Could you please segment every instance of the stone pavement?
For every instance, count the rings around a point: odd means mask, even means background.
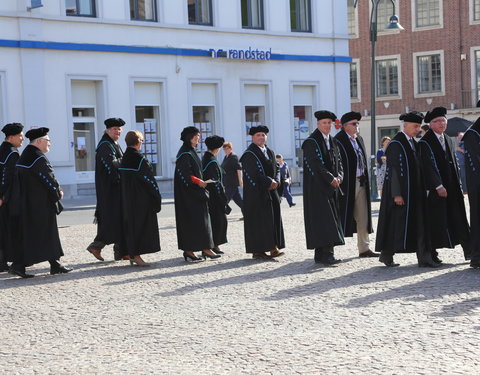
[[[394,269],[383,267],[377,260],[358,258],[351,238],[336,254],[345,261],[337,267],[324,267],[313,264],[313,252],[305,249],[301,196],[297,198],[297,207],[282,206],[287,245],[286,256],[276,261],[254,261],[244,253],[243,224],[235,211],[229,221],[229,244],[222,246],[226,253],[219,261],[208,261],[197,264],[185,263],[177,247],[173,216],[159,218],[162,252],[144,256],[153,266],[149,268],[131,267],[125,262],[113,262],[111,246],[104,251],[107,262],[98,262],[84,250],[96,232],[93,224],[64,226],[59,230],[66,255],[61,261],[76,268],[71,274],[49,276],[47,262],[30,268],[37,277],[26,280],[14,278],[4,273],[0,274],[0,374],[476,374],[480,370],[478,338],[480,327],[480,272],[470,269],[462,258],[461,249],[439,251],[446,264],[442,268],[431,270],[417,267],[414,253],[395,256],[401,266]]]

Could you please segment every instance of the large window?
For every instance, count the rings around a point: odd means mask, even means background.
[[[418,93],[427,93],[438,92],[442,91],[442,77],[441,56],[438,54],[434,55],[418,56],[417,59],[418,85]]]
[[[207,25],[211,26],[213,24],[212,19],[212,5],[211,0],[188,0],[188,16],[189,24],[200,25]]]
[[[157,22],[156,0],[130,0],[130,14],[131,20],[144,21],[150,21]]]
[[[389,24],[390,20],[390,18],[393,14],[393,3],[389,0],[381,0],[378,6],[377,12],[378,22],[379,27],[378,28],[380,32],[385,30],[385,26]]]
[[[431,26],[440,25],[440,0],[416,0],[416,27],[426,27]]]
[[[476,21],[480,21],[480,0],[472,0],[473,2],[473,20]]]
[[[242,24],[242,28],[251,29],[264,29],[263,12],[263,0],[241,0]]]
[[[353,36],[357,35],[357,27],[356,10],[354,7],[354,0],[348,0],[347,2],[348,22],[348,31],[349,35]]]
[[[358,90],[359,89],[358,84],[358,66],[356,62],[352,62],[350,65],[350,95],[351,99],[359,99],[359,95]]]
[[[381,96],[391,96],[399,94],[398,65],[398,61],[395,59],[390,59],[388,60],[382,60],[376,61],[377,86],[377,90],[376,95],[380,97]]]
[[[291,27],[291,31],[300,32],[311,32],[311,5],[310,0],[290,0],[290,11]]]
[[[95,0],[65,0],[66,10],[66,16],[75,16],[96,17]]]

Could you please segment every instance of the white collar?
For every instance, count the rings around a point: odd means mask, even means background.
[[[405,136],[407,139],[407,141],[409,141],[414,138],[412,137],[411,137],[408,135],[402,130],[402,132]]]

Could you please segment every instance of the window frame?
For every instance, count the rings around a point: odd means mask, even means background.
[[[347,31],[348,35],[352,38],[358,38],[359,36],[358,14],[358,6],[357,8],[353,7],[354,3],[354,0],[348,0],[352,2],[351,8],[353,9],[353,16],[354,24],[353,26],[354,32],[352,35],[350,32],[350,17],[349,19],[350,13],[350,6],[347,0],[347,20],[348,24],[347,27]]]
[[[445,71],[444,50],[436,50],[434,51],[425,51],[414,53],[412,55],[413,61],[414,83],[414,98],[424,98],[441,96],[445,96]],[[433,56],[438,54],[440,58],[441,85],[442,86],[440,91],[430,92],[419,92],[419,82],[418,61],[418,57],[427,56]]]
[[[290,0],[289,3],[290,26],[290,32],[301,33],[311,33],[313,32],[312,21],[312,5],[311,0]],[[293,29],[292,26],[292,21],[291,2],[294,1],[295,3],[296,24],[298,25],[300,18],[299,20],[299,15],[300,1],[304,1],[308,2],[308,29]]]
[[[92,14],[79,14],[78,12],[75,14],[68,14],[67,11],[67,7],[66,0],[64,1],[65,11],[65,15],[68,17],[82,17],[97,18],[97,12],[98,14],[97,7],[97,1],[95,0],[89,0],[91,5],[92,10]],[[76,5],[76,9],[78,10],[80,6],[80,0],[75,0]]]
[[[209,13],[210,22],[199,22],[198,20],[200,12],[198,11],[199,7],[198,8],[199,2],[200,0],[194,0],[195,2],[195,22],[190,22],[189,18],[188,1],[189,0],[186,1],[187,9],[187,21],[189,25],[198,26],[213,26],[213,7],[212,0],[206,0],[208,1]]]
[[[265,12],[264,8],[265,4],[264,0],[240,0],[240,12],[242,29],[253,30],[264,30],[265,28]],[[260,3],[260,18],[261,24],[259,27],[251,26],[252,24],[252,1],[255,1]],[[243,7],[241,2],[246,1],[247,5],[247,22],[250,26],[244,26],[243,23],[243,15],[242,11]]]
[[[153,5],[153,12],[154,18],[152,19],[148,19],[132,18],[132,11],[130,1],[133,1],[129,0],[129,7],[130,21],[143,22],[158,22],[158,7],[157,0],[143,0],[146,1],[151,1]],[[133,0],[134,4],[135,7],[134,12],[134,16],[135,14],[138,18],[138,4],[139,0]]]
[[[358,58],[353,58],[351,63],[349,64],[355,64],[356,66],[356,71],[357,91],[357,96],[355,97],[351,97],[350,95],[350,99],[351,103],[357,103],[361,102],[361,84],[360,63],[360,59]],[[350,79],[350,87],[349,91],[351,96],[351,76]],[[351,75],[351,71],[349,66],[349,72]]]
[[[411,0],[412,18],[412,32],[418,31],[422,31],[436,29],[444,28],[443,4],[443,1],[437,0],[439,5],[439,19],[438,24],[422,26],[418,26],[417,23],[417,1],[419,0]]]
[[[401,55],[400,54],[396,55],[379,56],[375,58],[375,64],[376,84],[375,91],[376,97],[375,95],[377,101],[385,101],[401,99],[402,97],[402,87],[401,64]],[[396,94],[379,95],[378,90],[379,79],[378,74],[378,67],[377,63],[381,61],[393,61],[394,59],[397,63],[397,81],[398,93]]]
[[[475,19],[475,1],[479,1],[477,0],[469,0],[469,23],[472,25],[480,24],[480,14],[478,19]],[[480,0],[478,6],[479,7],[478,11],[480,12]]]

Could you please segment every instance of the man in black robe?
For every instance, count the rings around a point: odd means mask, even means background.
[[[343,115],[341,119],[342,129],[334,138],[338,142],[343,169],[343,180],[340,187],[344,194],[339,196],[340,210],[340,217],[345,237],[353,237],[353,233],[357,233],[357,246],[359,253],[359,257],[376,257],[380,256],[369,249],[369,234],[373,232],[372,226],[371,211],[370,190],[367,161],[365,147],[363,139],[359,134],[358,128],[362,117],[360,113],[356,112],[348,112]]]
[[[123,232],[124,240],[122,248],[122,255],[128,255],[132,264],[143,266],[150,265],[141,258],[142,254],[152,253],[160,251],[160,244],[157,214],[161,209],[161,196],[154,176],[152,167],[146,157],[140,153],[141,146],[143,142],[143,136],[141,132],[135,130],[127,133],[125,137],[127,148],[123,156],[119,170],[121,179]]]
[[[450,137],[444,133],[447,128],[446,107],[436,107],[425,115],[424,121],[429,124],[430,128],[422,138],[419,143],[427,195],[427,211],[430,239],[433,250],[433,260],[438,263],[442,263],[438,256],[437,248],[454,248],[457,244],[461,244],[466,259],[470,259],[470,250],[469,246],[470,236],[470,230],[466,215],[463,193],[461,187],[459,169],[456,158],[454,145]]]
[[[423,114],[415,111],[401,115],[399,119],[404,121],[403,130],[395,135],[386,149],[386,169],[378,222],[376,242],[376,251],[381,253],[379,260],[389,267],[395,267],[400,264],[394,262],[393,257],[394,253],[412,253],[416,252],[419,266],[436,268],[441,265],[432,260],[432,251],[426,218],[426,193],[420,157],[420,149],[415,139],[420,130],[420,126],[423,120]]]
[[[50,274],[68,273],[73,269],[62,266],[58,261],[64,254],[62,248],[59,237],[56,216],[62,211],[63,207],[60,201],[63,197],[63,193],[54,175],[52,167],[45,155],[50,149],[50,140],[48,134],[49,129],[42,127],[29,130],[25,135],[30,140],[30,144],[24,149],[17,163],[18,183],[18,202],[14,202],[19,210],[13,215],[19,215],[20,233],[20,238],[16,239],[19,243],[15,247],[14,261],[10,269],[10,273],[26,278],[34,276],[25,273],[25,266],[47,261],[50,263]]]
[[[119,168],[123,154],[122,150],[117,142],[122,132],[122,127],[126,123],[120,118],[110,118],[104,121],[106,128],[105,132],[97,146],[96,151],[95,178],[96,197],[97,201],[95,215],[97,226],[97,234],[94,240],[86,249],[99,260],[104,261],[100,251],[107,245],[114,243],[114,260],[122,260],[121,239],[122,241],[120,228],[122,227],[121,206],[121,193]]]
[[[227,242],[227,213],[231,211],[227,204],[227,199],[223,183],[223,172],[219,164],[216,159],[216,155],[218,154],[224,143],[224,137],[213,136],[205,138],[205,144],[209,150],[204,155],[202,159],[203,179],[213,181],[206,186],[209,193],[209,199],[208,204],[214,244],[213,252],[217,254],[223,254],[219,246]]]
[[[0,147],[0,243],[0,272],[4,272],[10,270],[6,261],[13,261],[13,247],[18,238],[18,223],[10,213],[11,209],[10,202],[13,194],[18,193],[18,188],[14,187],[16,164],[20,156],[18,150],[22,145],[24,139],[23,130],[23,125],[19,123],[12,123],[4,126],[2,129],[6,136],[5,140]]]
[[[280,171],[273,151],[266,146],[268,127],[264,126],[255,126],[250,128],[249,133],[252,137],[252,142],[242,156],[240,160],[243,168],[244,196],[244,230],[246,253],[252,253],[252,258],[265,260],[285,255],[278,250],[285,247],[285,242],[280,207],[280,198],[276,190],[280,183]]]
[[[314,113],[317,120],[317,129],[302,143],[304,168],[303,179],[304,219],[307,249],[315,249],[314,262],[332,266],[342,260],[334,258],[334,246],[345,244],[342,225],[340,221],[338,196],[341,192],[340,185],[343,179],[343,169],[338,145],[330,135],[332,124],[337,118],[335,114],[329,111],[321,110]]]
[[[238,156],[233,152],[233,147],[231,142],[225,142],[223,146],[223,150],[225,154],[224,158],[221,165],[225,175],[224,180],[225,192],[227,199],[228,204],[232,199],[242,211],[243,215],[243,200],[239,190],[240,187],[243,187],[242,172],[242,168],[239,162]]]
[[[471,257],[470,266],[475,269],[480,269],[480,117],[475,122],[465,133],[463,137],[465,152],[465,157],[466,179],[470,210],[470,218],[471,234],[470,243]]]

